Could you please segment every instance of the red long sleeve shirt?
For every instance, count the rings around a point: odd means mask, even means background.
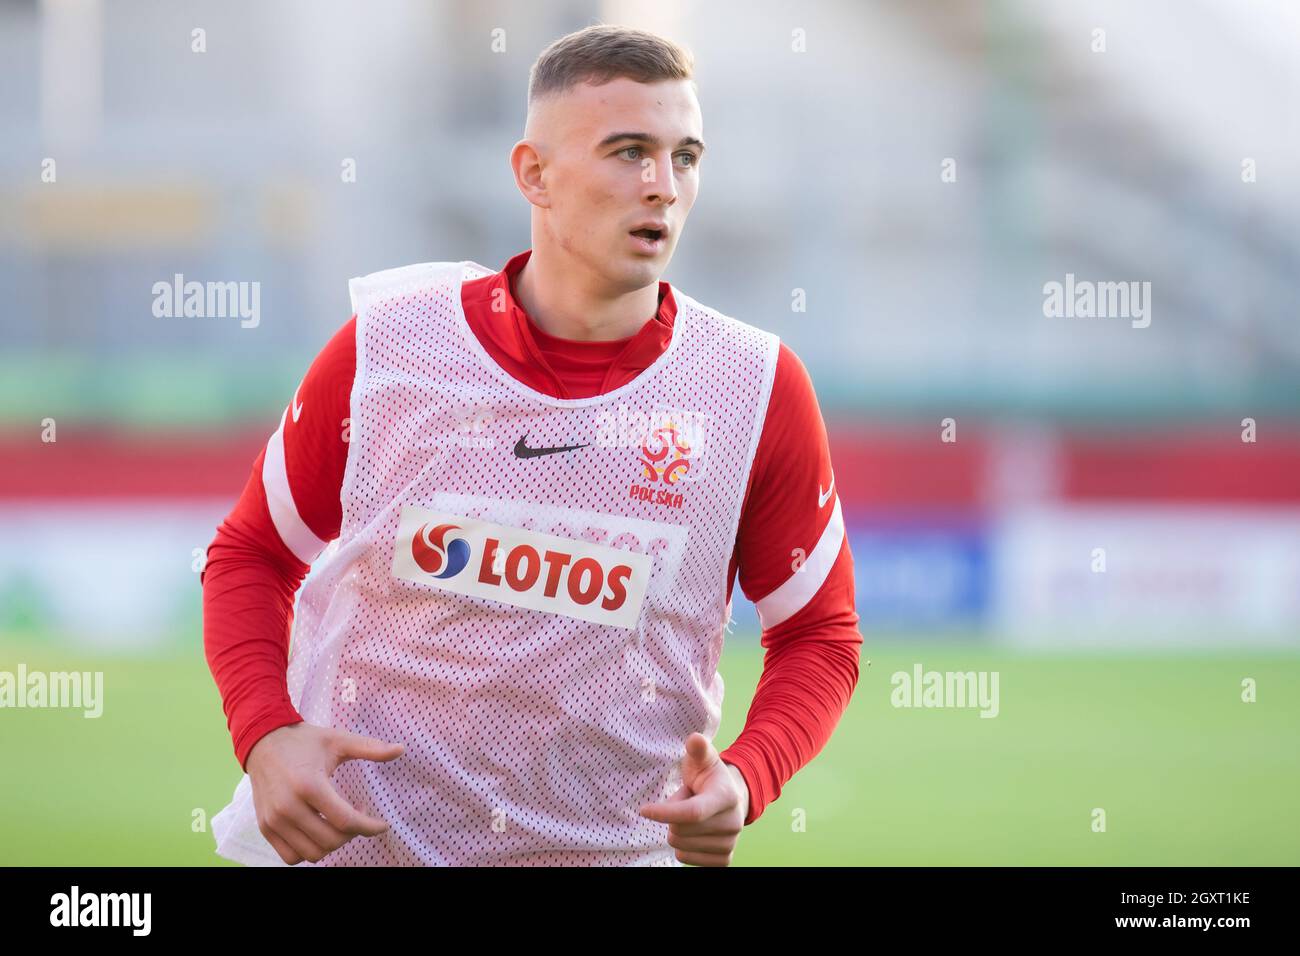
[[[727,581],[728,600],[738,573],[742,591],[758,608],[765,652],[763,671],[740,736],[719,755],[743,774],[751,798],[745,824],[755,821],[793,775],[821,751],[844,711],[857,681],[861,638],[855,609],[852,558],[835,496],[826,430],[808,373],[795,354],[782,342],[769,403],[747,489]],[[222,698],[237,758],[243,767],[255,742],[273,729],[303,720],[289,698],[286,673],[295,594],[319,549],[340,534],[350,396],[356,369],[356,316],[351,317],[317,355],[295,393],[284,421],[282,450],[290,500],[283,500],[282,484],[264,482],[265,447],[257,457],[240,499],[215,532],[202,573],[205,653]],[[513,299],[512,281],[531,254],[528,250],[510,259],[501,272],[462,284],[463,311],[473,332],[496,362],[529,387],[559,398],[591,397],[622,386],[651,364],[668,346],[677,309],[668,283],[660,282],[660,310],[632,336],[615,341],[579,341],[555,337],[538,328]],[[287,544],[273,515],[290,508],[315,540],[304,545],[301,532]]]

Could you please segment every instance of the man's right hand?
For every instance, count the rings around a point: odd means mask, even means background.
[[[286,864],[294,865],[305,860],[316,862],[357,835],[374,836],[389,830],[387,822],[351,807],[334,788],[330,779],[337,766],[349,759],[392,761],[404,752],[403,744],[391,743],[345,731],[303,723],[282,726],[258,739],[244,762],[252,785],[258,828]]]

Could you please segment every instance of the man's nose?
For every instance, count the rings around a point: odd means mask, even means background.
[[[643,198],[657,200],[669,205],[676,200],[678,193],[672,167],[672,156],[654,156],[654,164],[643,172]]]

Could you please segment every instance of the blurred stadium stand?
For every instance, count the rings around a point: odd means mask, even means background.
[[[37,628],[85,641],[159,642],[197,627],[198,588],[192,568],[315,352],[348,317],[347,278],[409,262],[465,258],[496,266],[529,245],[527,209],[511,178],[506,154],[522,133],[528,66],[549,40],[592,21],[624,21],[660,30],[695,51],[708,146],[700,197],[666,278],[706,303],[783,336],[809,367],[824,408],[853,544],[864,633],[954,631],[1035,644],[1300,643],[1300,244],[1300,57],[1300,6],[1278,0],[1242,5],[1206,2],[827,2],[803,10],[776,3],[312,3],[10,2],[0,2],[0,282],[7,306],[0,318],[0,629]],[[1043,316],[1043,286],[1070,273],[1087,280],[1151,282],[1151,323]],[[261,283],[261,321],[154,317],[152,286],[179,273],[190,279]],[[39,441],[44,418],[58,422],[57,443]],[[1091,570],[1094,547],[1108,549],[1104,575]],[[956,421],[957,442],[940,442],[943,418]],[[793,29],[806,30],[807,53],[791,52]],[[1243,418],[1257,421],[1258,441],[1242,442]],[[194,29],[205,30],[206,53],[191,52]],[[944,160],[955,160],[956,182],[940,180]],[[42,182],[44,160],[56,161],[57,181]],[[96,580],[70,597],[67,578]]]

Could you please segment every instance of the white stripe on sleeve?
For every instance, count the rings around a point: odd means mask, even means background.
[[[763,630],[780,624],[802,609],[813,598],[827,578],[839,554],[845,534],[840,501],[837,493],[831,516],[819,540],[798,571],[793,572],[787,580],[755,604]]]
[[[311,531],[299,514],[290,489],[287,472],[284,442],[284,430],[287,407],[276,431],[268,441],[262,471],[262,480],[270,515],[282,541],[299,560],[309,565],[327,545]]]

